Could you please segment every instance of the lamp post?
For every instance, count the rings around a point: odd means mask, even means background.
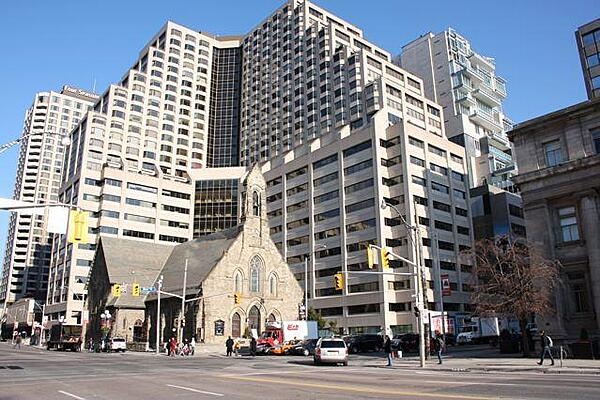
[[[161,324],[160,310],[161,292],[163,280],[163,275],[159,275],[161,276],[157,282],[157,304],[156,327],[156,354],[159,355],[160,353],[160,322]]]
[[[102,320],[102,327],[101,329],[103,337],[108,336],[108,332],[110,331],[109,322],[112,316],[108,310],[104,310],[104,311],[100,316]]]
[[[422,247],[422,241],[419,228],[416,224],[414,226],[409,224],[395,206],[383,200],[381,202],[381,209],[385,209],[388,206],[394,210],[401,220],[407,230],[408,236],[414,250],[416,273],[416,304],[418,311],[419,341],[420,367],[425,367],[425,345],[424,322],[424,317],[423,278],[423,267],[422,262],[423,258]]]
[[[317,244],[310,253],[305,256],[304,263],[304,292],[305,296],[304,300],[305,312],[305,320],[308,316],[308,261],[311,257],[311,253],[313,253],[319,249],[325,249],[327,246],[324,244]],[[311,260],[311,275],[312,279],[311,283],[312,289],[312,298],[314,298],[314,283],[315,279],[314,272],[314,260]]]
[[[65,146],[69,145],[71,142],[70,137],[62,133],[52,132],[31,132],[24,134],[20,137],[4,144],[0,145],[0,154],[5,152],[12,147],[33,136],[55,135],[61,137],[61,144]]]
[[[58,320],[60,327],[60,345],[58,346],[62,347],[63,337],[63,325],[65,321],[65,317],[64,315],[60,315],[58,318]]]

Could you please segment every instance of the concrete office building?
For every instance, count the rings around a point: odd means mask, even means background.
[[[446,133],[451,140],[465,147],[468,156],[470,181],[471,187],[487,184],[510,190],[512,186],[510,178],[514,172],[515,166],[511,154],[510,144],[505,133],[512,125],[503,113],[502,103],[506,96],[506,87],[505,80],[497,75],[493,58],[487,57],[473,51],[468,40],[450,28],[437,34],[428,33],[403,46],[401,54],[398,58],[400,65],[407,70],[423,78],[426,97],[443,106],[445,118]]]
[[[586,91],[589,99],[600,97],[600,18],[595,20],[581,26],[575,33],[581,63],[583,72]]]
[[[65,85],[60,92],[50,91],[37,93],[31,106],[26,112],[18,161],[13,199],[40,204],[58,201],[58,194],[64,155],[64,146],[62,140],[77,124],[97,99],[96,95]],[[3,308],[21,298],[30,297],[40,302],[44,302],[46,297],[47,282],[50,264],[51,239],[44,229],[44,214],[38,215],[22,212],[12,212],[8,226],[8,234],[0,283],[0,308]]]
[[[526,237],[526,230],[522,205],[522,200],[520,196],[502,189],[489,185],[483,185],[470,190],[470,197],[471,201],[470,208],[473,222],[474,236],[475,240],[491,238],[498,236],[509,235],[514,238],[522,237]]]
[[[542,249],[547,258],[559,260],[562,266],[560,280],[554,293],[556,311],[552,314],[538,319],[538,326],[543,327],[554,337],[572,340],[579,339],[582,329],[586,329],[591,338],[600,333],[600,235],[600,99],[596,98],[519,124],[508,134],[514,145],[520,173],[514,178],[521,190],[529,243]]]
[[[326,319],[334,321],[339,329],[349,333],[379,332],[383,326],[395,333],[417,331],[417,324],[413,313],[415,280],[407,276],[357,274],[368,272],[365,248],[370,243],[385,246],[396,253],[415,261],[416,250],[405,227],[393,210],[380,208],[381,199],[395,205],[410,225],[419,225],[423,236],[427,297],[430,309],[436,309],[434,288],[438,267],[451,278],[452,295],[444,299],[446,312],[469,311],[470,266],[459,263],[458,252],[472,244],[472,230],[468,210],[468,190],[463,148],[447,140],[440,128],[422,124],[407,113],[389,110],[399,116],[397,122],[391,123],[384,104],[391,94],[383,94],[379,100],[382,110],[375,114],[366,125],[351,132],[349,126],[313,141],[310,151],[298,149],[263,166],[268,188],[267,207],[272,236],[299,281],[308,280],[309,306],[319,311]],[[435,105],[408,89],[398,87],[403,96],[409,93],[423,103],[420,113],[426,114]],[[334,290],[333,274],[343,272],[347,278],[342,292]],[[412,272],[413,268],[393,260],[393,272]],[[395,86],[391,81],[385,85]]]

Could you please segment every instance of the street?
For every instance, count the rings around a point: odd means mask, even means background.
[[[229,398],[234,399],[374,399],[385,398],[408,399],[597,399],[600,388],[600,381],[596,375],[543,374],[538,372],[501,373],[471,373],[402,367],[384,368],[384,358],[380,354],[351,355],[349,367],[335,366],[314,367],[310,357],[249,357],[227,358],[219,354],[203,354],[188,358],[129,352],[122,354],[59,352],[24,346],[21,350],[14,350],[9,343],[0,343],[0,399],[164,399],[168,398],[189,399]]]

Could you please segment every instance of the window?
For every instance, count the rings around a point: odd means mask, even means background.
[[[420,148],[424,148],[424,142],[420,140],[413,137],[409,136],[409,144]]]
[[[555,140],[550,142],[543,144],[546,162],[547,167],[558,165],[562,160],[561,149],[559,140]]]
[[[260,288],[260,271],[263,265],[262,259],[256,255],[251,259],[250,264],[250,292],[255,292],[253,293],[259,292]]]
[[[260,196],[258,192],[254,190],[253,195],[253,201],[252,205],[253,213],[254,216],[259,216],[260,214]]]
[[[337,161],[338,157],[337,153],[320,160],[313,163],[313,170],[315,170],[327,165],[331,163],[333,163]]]
[[[271,275],[269,279],[269,292],[271,296],[276,296],[277,294],[277,278],[275,275]]]
[[[426,180],[423,178],[412,175],[411,179],[412,181],[412,183],[417,184],[422,186],[426,186]]]
[[[410,157],[410,162],[415,165],[422,167],[426,166],[425,165],[425,161],[417,157],[411,156]]]
[[[591,132],[593,144],[593,148],[596,154],[600,154],[600,128],[597,128]]]
[[[445,185],[443,185],[434,181],[432,181],[431,184],[431,189],[434,191],[441,192],[439,193],[449,194],[449,187]]]
[[[574,205],[569,207],[565,207],[558,209],[559,222],[560,224],[562,242],[570,242],[579,240],[579,234],[576,215]]]

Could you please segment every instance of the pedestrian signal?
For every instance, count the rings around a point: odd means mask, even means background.
[[[140,296],[140,284],[136,283],[135,282],[132,286],[132,291],[131,295],[136,297]]]
[[[114,284],[112,287],[112,296],[115,297],[119,297],[121,294],[121,285],[119,284]]]
[[[382,269],[389,269],[389,251],[385,248],[381,248],[380,253],[380,254]]]
[[[369,246],[367,246],[367,258],[369,270],[374,268],[374,260],[373,251],[371,247]]]
[[[334,282],[335,290],[343,290],[344,283],[343,282],[343,274],[341,273],[336,273],[334,276]]]
[[[84,211],[76,210],[71,210],[69,214],[68,233],[68,242],[73,243],[79,243],[86,244],[88,241],[88,212]]]

